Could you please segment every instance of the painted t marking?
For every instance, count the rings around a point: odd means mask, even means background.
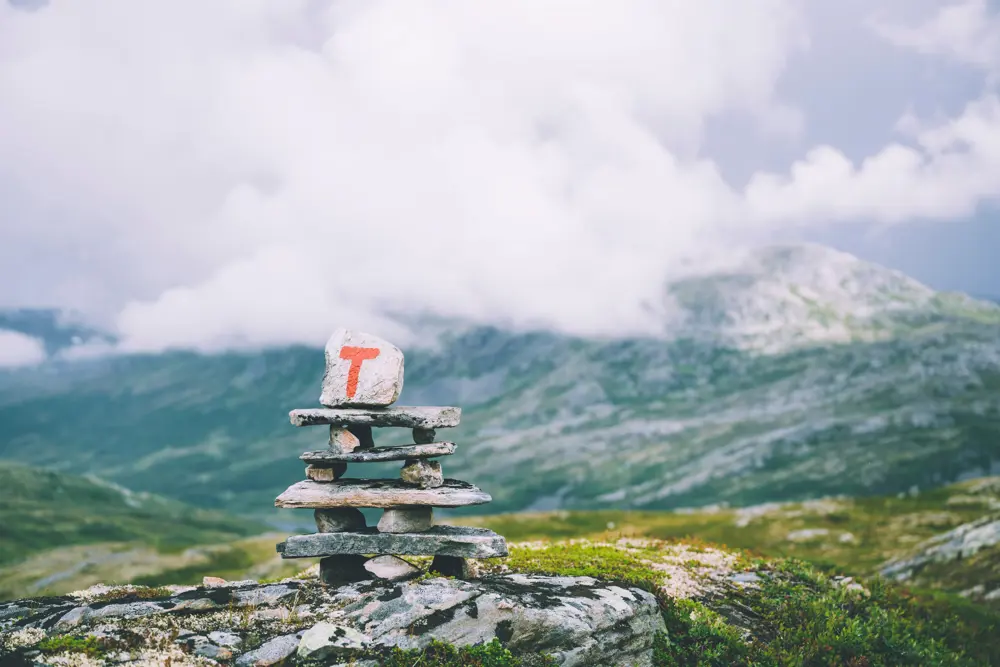
[[[347,398],[353,398],[356,392],[362,363],[367,360],[371,360],[377,358],[380,352],[379,348],[370,348],[347,346],[341,348],[339,355],[341,359],[350,361],[350,365],[347,382],[346,392]]]

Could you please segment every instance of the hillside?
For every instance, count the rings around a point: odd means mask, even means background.
[[[122,582],[141,579],[168,569],[173,572],[202,563],[214,572],[223,568],[227,558],[232,562],[238,546],[247,543],[242,539],[263,533],[267,528],[258,522],[218,512],[199,509],[146,493],[137,493],[97,480],[51,472],[0,462],[0,586],[0,599],[17,595],[63,592],[102,580]],[[258,552],[255,558],[244,557],[236,566],[246,569],[261,558]],[[266,550],[273,556],[273,541],[268,540]]]
[[[460,445],[446,465],[449,475],[474,480],[494,497],[489,511],[607,508],[656,509],[729,503],[743,505],[835,495],[892,494],[1000,472],[1000,307],[960,295],[937,293],[900,274],[819,246],[762,249],[732,265],[670,283],[663,290],[664,332],[660,338],[597,340],[540,332],[512,332],[490,327],[452,327],[430,348],[408,350],[402,404],[456,404],[463,407],[463,424],[446,436]],[[202,355],[182,352],[64,362],[0,373],[0,457],[63,470],[96,473],[117,483],[204,506],[270,517],[281,530],[296,524],[271,512],[271,499],[303,474],[296,455],[324,444],[323,429],[295,429],[287,423],[288,409],[316,406],[323,367],[322,350],[294,347],[241,354]]]
[[[1000,609],[1000,476],[973,480],[917,493],[896,496],[858,498],[838,497],[795,503],[775,503],[739,508],[720,507],[674,512],[624,511],[560,511],[463,518],[460,523],[488,527],[518,542],[576,539],[603,541],[621,539],[696,540],[738,548],[771,557],[800,559],[822,570],[862,577],[880,576],[918,588],[947,592]]]
[[[756,557],[738,550],[704,544],[635,538],[514,545],[508,558],[479,561],[466,581],[425,574],[398,583],[381,580],[335,586],[320,585],[311,572],[266,585],[248,581],[201,587],[97,587],[62,597],[17,601],[0,607],[0,659],[15,665],[117,664],[126,665],[285,665],[352,664],[360,667],[561,666],[673,667],[702,665],[711,667],[800,665],[867,667],[935,666],[980,667],[1000,664],[1000,615],[958,600],[917,594],[879,582],[830,576],[795,560]]]

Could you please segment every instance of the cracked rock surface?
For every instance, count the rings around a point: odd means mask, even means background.
[[[487,642],[497,638],[515,654],[547,654],[560,665],[651,665],[653,635],[665,629],[655,598],[648,592],[587,578],[508,574],[467,581],[437,577],[399,583],[370,581],[329,588],[312,579],[291,579],[275,584],[240,582],[224,586],[151,589],[128,587],[91,589],[67,596],[22,600],[0,604],[0,663],[46,665],[116,663],[126,665],[154,664],[189,665],[224,664],[248,665],[291,664],[322,656],[359,664],[377,664],[378,656],[394,647],[420,649],[435,639],[460,646]],[[51,646],[63,636],[67,646],[53,653]],[[74,646],[81,650],[75,663]]]

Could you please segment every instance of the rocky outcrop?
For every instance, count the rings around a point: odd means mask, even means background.
[[[922,569],[933,563],[942,563],[970,557],[982,550],[1000,543],[1000,515],[991,515],[962,525],[954,529],[936,536],[917,546],[909,556],[892,560],[883,565],[880,572],[883,576],[902,581],[908,580]]]
[[[348,663],[378,665],[378,656],[395,647],[406,649],[425,647],[435,639],[459,646],[499,641],[515,654],[547,654],[559,665],[650,665],[654,635],[666,630],[654,596],[644,591],[588,578],[511,574],[467,581],[435,577],[401,583],[365,582],[330,588],[312,579],[295,579],[273,584],[242,582],[206,587],[174,587],[159,589],[97,587],[68,596],[16,601],[0,605],[0,654],[11,664],[55,665],[90,654],[121,664],[197,664],[276,665]]]

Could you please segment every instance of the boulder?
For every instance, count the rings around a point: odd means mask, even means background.
[[[651,666],[654,636],[666,629],[654,596],[642,590],[583,577],[556,577],[514,574],[496,575],[470,581],[433,577],[396,583],[375,579],[331,586],[312,578],[270,585],[246,584],[235,587],[201,587],[149,601],[166,610],[192,600],[211,600],[228,611],[187,609],[184,613],[134,616],[126,605],[92,602],[90,608],[101,613],[85,616],[77,626],[61,630],[52,623],[81,602],[69,596],[0,603],[0,647],[6,647],[11,664],[59,665],[92,664],[82,652],[39,653],[34,647],[47,637],[105,638],[113,642],[141,639],[131,660],[120,664],[207,664],[206,657],[242,667],[299,664],[341,664],[376,665],[391,648],[422,648],[436,640],[459,646],[487,643],[496,638],[516,655],[549,654],[558,666]],[[253,614],[231,612],[233,606],[254,610]]]

